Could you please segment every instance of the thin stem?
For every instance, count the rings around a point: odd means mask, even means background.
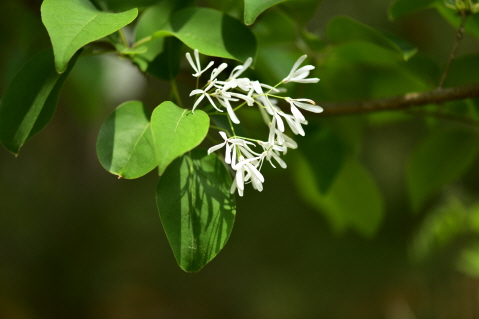
[[[215,129],[220,131],[224,131],[226,129],[218,126],[210,125],[210,128]]]
[[[120,37],[120,39],[123,45],[128,48],[129,47],[129,43],[128,42],[125,34],[123,30],[124,29],[120,29],[118,30]]]
[[[135,48],[143,44],[152,40],[154,38],[151,36],[149,36],[139,40],[133,44],[131,48]]]
[[[227,118],[231,129],[231,133],[232,132],[235,137],[236,135],[233,125],[233,124],[229,116]]]
[[[173,96],[180,107],[183,108],[183,104],[181,99],[175,79],[174,79],[170,81],[171,83],[172,96]]]
[[[451,53],[445,69],[438,86],[438,88],[442,88],[444,84],[452,63],[455,58],[459,45],[463,37],[465,29],[465,24],[468,16],[467,12],[462,11],[461,13],[460,11],[461,19],[461,24],[457,33],[455,42]]]

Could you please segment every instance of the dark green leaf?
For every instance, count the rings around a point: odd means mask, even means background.
[[[292,19],[285,13],[279,10],[272,10],[265,13],[259,21],[253,26],[253,30],[258,40],[258,45],[263,46],[273,44],[285,43],[289,44],[295,42],[297,37],[297,28]]]
[[[209,127],[209,118],[207,114],[201,110],[197,110],[193,113],[189,110],[180,108],[170,101],[166,101],[159,105],[153,112],[151,119],[151,123],[157,154],[159,169],[159,174],[162,175],[168,165],[176,158],[189,151],[200,144],[207,134]]]
[[[305,25],[313,18],[317,11],[317,8],[321,2],[321,0],[289,0],[279,4],[289,16],[295,20],[301,26]]]
[[[470,55],[462,56],[455,59],[451,65],[450,69],[445,82],[445,86],[452,86],[472,84],[477,83],[478,79],[477,74],[479,74],[479,54],[472,54]]]
[[[64,74],[60,75],[56,72],[54,64],[54,59],[52,50],[47,50],[37,55],[26,64],[22,68],[13,79],[7,88],[0,102],[0,139],[5,148],[14,154],[18,154],[19,150],[26,141],[45,127],[51,119],[54,113],[59,95],[64,82],[75,62],[79,54],[74,56],[70,65]]]
[[[343,232],[349,228],[353,229],[360,234],[366,237],[371,237],[378,229],[382,220],[384,212],[384,208],[382,196],[375,182],[370,175],[356,160],[350,159],[345,160],[341,170],[327,194],[322,194],[316,186],[315,176],[309,164],[303,158],[298,158],[297,163],[297,171],[295,175],[300,192],[303,197],[310,205],[314,207],[328,219],[333,229],[338,232]]]
[[[215,154],[207,155],[205,150],[193,150],[192,152],[181,157],[172,163],[161,177],[158,184],[156,194],[158,210],[167,237],[176,259],[180,267],[187,272],[196,272],[200,270],[219,253],[226,243],[232,230],[235,218],[236,208],[234,197],[229,191],[232,183],[230,175],[223,163],[219,160]]]
[[[461,18],[457,11],[451,9],[446,7],[442,2],[438,2],[435,6],[441,15],[451,24],[453,28],[458,29],[461,24]],[[468,16],[465,25],[465,31],[473,35],[477,38],[479,38],[479,14],[475,14]]]
[[[342,43],[352,41],[364,41],[375,44],[386,49],[396,52],[402,55],[405,60],[409,59],[416,51],[410,46],[406,46],[405,41],[385,35],[364,24],[363,24],[348,17],[340,16],[335,18],[328,24],[327,31],[327,38],[333,43]],[[401,45],[405,50],[404,52],[399,45]]]
[[[92,0],[92,2],[98,4],[96,5],[104,11],[122,11],[129,10],[133,8],[137,8],[146,7],[153,5],[162,0]]]
[[[404,15],[422,10],[432,7],[437,0],[397,0],[390,5],[388,12],[389,18],[392,20],[396,19]]]
[[[204,8],[187,8],[175,12],[171,18],[171,23],[162,31],[156,32],[154,36],[159,37],[167,36],[171,35],[176,37],[192,49],[197,49],[202,54],[244,61],[249,57],[255,57],[256,53],[256,39],[254,35],[247,27],[237,20],[216,10]]]
[[[153,35],[157,31],[164,29],[168,24],[173,13],[178,10],[186,7],[191,4],[192,0],[169,0],[165,1],[161,1],[145,10],[141,15],[135,28],[135,41],[139,41]],[[156,38],[146,42],[142,46],[147,47],[147,52],[135,56],[135,58],[139,58],[151,63],[163,50],[163,38]]]
[[[138,13],[138,9],[132,9],[128,11],[120,13],[109,13],[100,11],[94,7],[90,1],[86,0],[72,0],[68,1],[60,0],[44,0],[41,8],[42,20],[50,36],[54,51],[55,57],[55,66],[58,73],[62,73],[67,69],[68,62],[78,49],[89,43],[104,37],[120,29],[134,20]]]
[[[345,154],[341,139],[330,129],[326,127],[323,127],[315,132],[307,132],[304,138],[299,140],[299,147],[312,170],[320,192],[327,193],[334,181],[337,175],[340,171]]]
[[[180,70],[181,55],[181,51],[183,44],[181,41],[174,37],[169,37],[164,40],[163,49],[161,53],[148,65],[147,72],[161,79],[169,81],[175,78],[178,74]]]
[[[158,163],[150,123],[145,111],[142,103],[137,101],[129,101],[119,106],[110,116],[102,126],[99,133],[97,141],[97,154],[101,164],[108,171],[121,177],[130,179],[137,178],[146,174],[156,167]]]
[[[261,13],[267,9],[284,1],[286,0],[244,0],[244,22],[248,25],[253,24],[256,19]]]
[[[416,211],[420,209],[429,198],[443,186],[456,180],[466,171],[476,156],[479,149],[479,137],[476,131],[466,127],[453,125],[435,129],[421,141],[417,148],[412,155],[410,159],[407,171],[407,179],[412,207]]]

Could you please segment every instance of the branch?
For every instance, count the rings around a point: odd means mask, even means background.
[[[336,103],[319,103],[324,109],[323,115],[342,115],[364,113],[392,110],[398,110],[407,109],[411,107],[432,104],[436,104],[454,100],[459,100],[468,98],[479,97],[479,84],[473,84],[475,85],[462,86],[447,88],[438,88],[431,91],[416,93],[410,93],[400,96],[389,98],[356,102]]]

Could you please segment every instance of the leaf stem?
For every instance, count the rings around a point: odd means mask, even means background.
[[[139,40],[133,44],[131,48],[135,48],[143,44],[152,40],[154,38],[151,36],[149,36]]]
[[[181,98],[181,97],[178,90],[177,84],[175,79],[173,79],[170,81],[171,85],[171,94],[172,96],[181,108],[184,108]]]
[[[128,48],[129,46],[129,44],[125,34],[123,30],[123,28],[122,28],[118,30],[120,37],[120,39],[123,45]]]
[[[456,40],[455,42],[448,61],[446,67],[438,85],[438,88],[442,88],[444,84],[452,63],[455,58],[459,45],[463,37],[465,29],[465,24],[468,16],[468,12],[462,11],[460,12],[461,18],[461,24],[458,31],[456,35]]]

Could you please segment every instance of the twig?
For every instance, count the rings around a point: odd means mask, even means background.
[[[341,115],[376,112],[381,111],[406,109],[414,106],[418,106],[430,104],[435,104],[455,100],[477,97],[479,96],[479,84],[472,85],[447,88],[438,88],[431,91],[416,93],[410,93],[400,96],[389,98],[356,102],[338,103],[317,103],[324,108],[324,112],[320,115]]]
[[[469,14],[465,11],[461,11],[460,13],[461,17],[461,24],[457,33],[455,42],[451,53],[445,69],[438,86],[440,88],[442,88],[444,84],[450,68],[452,63],[455,58],[459,45],[463,37],[465,29],[465,25],[468,15]]]

